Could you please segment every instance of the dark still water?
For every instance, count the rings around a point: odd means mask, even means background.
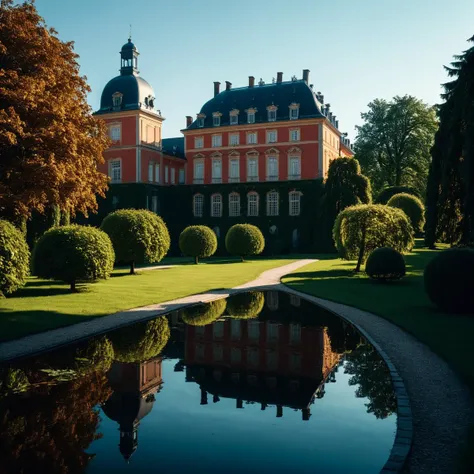
[[[396,426],[396,403],[387,369],[375,350],[350,325],[319,307],[291,295],[270,291],[245,293],[207,304],[193,307],[112,332],[69,347],[3,367],[0,374],[0,473],[170,473],[200,472],[233,473],[377,473],[384,466],[393,444]]]

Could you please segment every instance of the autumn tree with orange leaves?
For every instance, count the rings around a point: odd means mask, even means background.
[[[98,171],[97,165],[103,162],[102,154],[109,144],[105,124],[95,119],[86,100],[86,95],[90,90],[85,78],[79,75],[78,55],[73,51],[73,42],[61,42],[55,30],[47,28],[43,19],[38,13],[32,0],[16,5],[10,0],[0,0],[0,217],[16,221],[23,221],[31,216],[32,211],[44,212],[47,207],[55,206],[74,215],[77,211],[86,214],[97,209],[96,194],[103,196],[107,188],[107,177]]]

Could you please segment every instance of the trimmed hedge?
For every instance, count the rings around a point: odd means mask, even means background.
[[[135,274],[135,264],[152,263],[157,263],[162,260],[169,250],[170,244],[170,236],[165,223],[159,216],[148,210],[123,209],[110,213],[103,221],[100,228],[108,234],[112,242],[115,252],[117,262],[123,262],[130,265],[130,273]]]
[[[390,199],[396,194],[405,193],[419,198],[421,197],[419,193],[416,189],[410,187],[404,186],[391,186],[393,187],[388,187],[381,191],[376,200],[376,204],[387,204]]]
[[[401,209],[409,218],[415,233],[419,233],[423,231],[425,220],[425,209],[423,204],[418,197],[405,193],[400,193],[395,195],[388,201],[387,205]]]
[[[366,263],[365,270],[366,273],[370,278],[381,281],[388,281],[401,279],[406,273],[405,261],[403,255],[395,249],[388,247],[382,247],[374,250],[369,256]]]
[[[114,259],[114,251],[108,235],[96,228],[76,225],[57,227],[48,230],[38,241],[33,252],[32,262],[34,274],[41,278],[59,280],[71,285],[71,291],[75,291],[76,282],[89,282],[108,278],[113,269]]]
[[[210,257],[217,251],[217,238],[215,232],[207,226],[199,225],[187,226],[181,233],[179,237],[179,246],[182,253],[186,256],[194,257],[196,265],[199,258]]]
[[[239,319],[249,319],[257,317],[263,309],[265,301],[265,298],[263,292],[257,291],[251,291],[230,296],[227,300],[227,312],[229,316]]]
[[[342,258],[348,260],[358,260],[355,271],[359,271],[361,264],[365,262],[368,254],[379,247],[391,247],[402,253],[410,251],[414,246],[413,229],[405,213],[399,209],[383,205],[371,205],[360,205],[348,207],[339,214],[333,227],[333,236],[336,247]]]
[[[262,233],[259,228],[250,224],[236,224],[230,228],[225,237],[225,244],[228,252],[233,255],[240,256],[243,262],[245,256],[261,254],[265,246],[265,240]]]
[[[220,299],[210,302],[192,306],[183,310],[182,319],[186,324],[194,326],[204,326],[212,323],[221,317],[224,313],[226,309],[226,299]]]
[[[444,311],[454,313],[469,313],[474,315],[474,250],[467,248],[453,248],[440,253],[431,260],[426,266],[424,272],[424,280],[425,290],[432,302]]]
[[[13,292],[25,284],[30,271],[30,252],[23,233],[10,223],[4,220],[0,220],[0,297]]]
[[[119,329],[110,335],[115,354],[115,360],[122,362],[143,362],[158,356],[164,348],[168,341],[170,336],[170,330],[167,318],[162,316],[153,320],[137,324]]]

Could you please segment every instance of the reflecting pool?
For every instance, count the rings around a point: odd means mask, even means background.
[[[0,473],[149,473],[220,472],[231,473],[375,473],[380,471],[390,454],[396,430],[396,402],[387,368],[375,350],[352,326],[323,309],[295,296],[278,291],[245,293],[178,311],[64,348],[2,367],[0,374]]]

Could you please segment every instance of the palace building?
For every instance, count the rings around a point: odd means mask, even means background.
[[[99,220],[113,209],[128,207],[146,208],[158,213],[166,220],[174,241],[184,227],[193,224],[204,224],[213,228],[220,241],[231,224],[249,222],[259,226],[267,239],[267,250],[273,253],[292,250],[308,251],[315,240],[316,209],[330,161],[342,156],[352,157],[353,153],[347,135],[339,131],[339,122],[321,93],[315,91],[309,80],[310,70],[304,69],[300,80],[294,76],[285,81],[282,72],[278,72],[275,80],[267,84],[250,76],[247,86],[234,88],[228,80],[222,91],[219,82],[215,82],[213,97],[203,105],[195,118],[188,116],[181,137],[162,139],[162,128],[165,118],[157,107],[157,100],[152,86],[139,75],[137,49],[130,38],[120,51],[121,63],[120,75],[111,79],[103,89],[100,106],[94,115],[107,123],[112,144],[106,152],[102,172],[109,174],[111,186],[106,201],[100,203]]]

